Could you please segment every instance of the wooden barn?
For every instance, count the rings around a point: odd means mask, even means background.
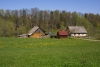
[[[68,26],[67,29],[70,35],[71,36],[78,37],[82,37],[87,36],[87,32],[85,28],[82,26]]]
[[[35,26],[29,31],[28,36],[28,37],[33,38],[43,38],[41,37],[45,36],[45,32],[39,27],[37,26]]]
[[[58,31],[57,34],[57,38],[67,38],[68,34],[69,33],[65,30],[61,30],[63,31]]]

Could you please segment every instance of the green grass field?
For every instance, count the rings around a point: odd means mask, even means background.
[[[93,41],[89,41],[78,39],[69,38],[63,39],[51,39],[47,38],[41,39],[23,38],[25,39],[21,38],[0,38],[0,67],[100,67],[100,41],[97,42]]]

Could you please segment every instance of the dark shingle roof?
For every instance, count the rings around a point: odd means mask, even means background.
[[[87,33],[86,29],[82,26],[68,26],[69,31],[72,33]]]

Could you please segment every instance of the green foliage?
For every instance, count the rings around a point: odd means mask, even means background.
[[[5,21],[1,20],[0,23],[0,36],[5,36],[3,37],[9,36],[13,36],[14,34],[14,30],[15,32],[14,28],[14,24],[13,23],[9,21]]]
[[[0,66],[3,67],[100,67],[100,47],[99,49],[100,45],[100,42],[89,41],[77,39],[70,38],[64,39],[39,39],[23,38],[25,39],[21,38],[0,38]]]
[[[16,30],[17,35],[24,34],[26,33],[26,28],[24,26],[20,26],[17,30],[17,32]]]
[[[67,28],[65,27],[64,26],[64,22],[61,22],[61,26],[60,29],[63,30]]]
[[[0,32],[0,36],[6,36],[4,37],[13,36],[11,35],[15,36],[21,34],[28,33],[29,30],[35,26],[39,26],[40,27],[44,30],[47,30],[49,32],[53,30],[55,31],[56,29],[56,31],[60,30],[68,28],[66,27],[69,26],[84,26],[88,32],[88,35],[94,37],[96,37],[97,34],[99,34],[100,24],[100,16],[99,14],[87,13],[84,14],[79,12],[79,13],[75,11],[76,12],[68,12],[64,10],[63,11],[57,10],[52,11],[48,10],[40,10],[37,8],[30,8],[32,9],[28,9],[14,10],[6,10],[0,9],[0,29],[1,27]]]
[[[98,33],[94,35],[95,39],[100,40],[100,30]]]
[[[86,18],[80,17],[82,18],[79,18],[80,23],[79,21],[78,26],[84,26],[85,27],[87,31],[89,36],[93,36],[95,32],[93,32],[94,30],[94,28],[91,22],[89,22]],[[91,33],[92,33],[92,34],[91,35]]]
[[[74,12],[72,14],[73,25],[76,26],[79,21],[78,13]]]

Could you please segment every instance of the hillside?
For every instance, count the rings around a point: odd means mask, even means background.
[[[44,31],[48,33],[48,32],[52,31],[56,31],[64,29],[66,29],[67,26],[84,26],[88,32],[88,36],[94,37],[98,39],[100,39],[100,16],[99,14],[87,13],[84,14],[79,12],[68,12],[64,10],[62,11],[56,10],[52,11],[48,10],[40,10],[37,8],[32,8],[30,9],[11,10],[6,10],[0,9],[0,36],[5,37],[12,37],[17,36],[21,34],[28,33],[28,32],[32,27],[37,26],[41,27]]]

